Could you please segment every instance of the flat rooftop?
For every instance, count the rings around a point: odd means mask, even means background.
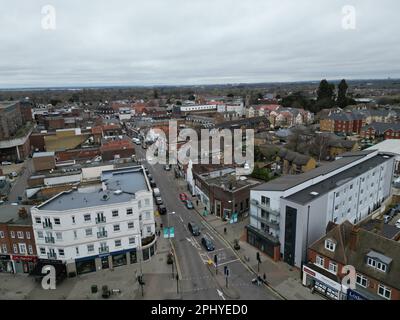
[[[105,186],[104,191],[101,183],[93,186],[80,188],[76,190],[67,191],[59,194],[36,208],[40,210],[59,211],[75,210],[73,209],[87,208],[120,203],[127,202],[135,198],[135,193],[139,191],[148,191],[149,189],[143,168],[141,166],[131,167],[107,171],[103,171],[101,181]]]
[[[323,195],[345,183],[348,181],[353,179],[383,163],[389,160],[393,155],[379,154],[359,164],[354,166],[318,183],[311,186],[289,196],[285,198],[291,201],[301,204],[305,204]],[[310,193],[316,193],[314,195]]]
[[[32,225],[32,221],[29,211],[30,213],[30,206],[25,206],[17,205],[19,206],[7,205],[0,205],[0,223],[19,225]],[[27,209],[26,210],[28,215],[24,218],[19,215],[19,211],[23,208]]]
[[[286,175],[263,184],[253,189],[253,190],[264,191],[284,191],[289,189],[316,177],[328,174],[340,168],[360,159],[364,157],[364,154],[358,154],[360,155],[348,156],[344,157],[332,162],[328,164],[325,164],[308,172],[302,174],[296,175]]]

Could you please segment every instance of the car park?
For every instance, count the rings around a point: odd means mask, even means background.
[[[194,207],[192,201],[188,200],[186,200],[185,203],[187,209],[194,209]]]
[[[189,222],[188,225],[188,229],[194,237],[195,236],[199,236],[200,234],[200,229],[195,223],[191,222]]]
[[[179,196],[181,201],[185,201],[189,199],[188,198],[186,194],[185,193],[181,193]]]
[[[201,241],[202,243],[202,244],[207,251],[214,251],[215,249],[215,247],[212,241],[207,237],[203,237]]]

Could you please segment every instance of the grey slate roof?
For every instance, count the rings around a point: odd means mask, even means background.
[[[135,192],[149,190],[143,170],[141,167],[129,167],[131,168],[126,168],[108,171],[103,172],[102,181],[107,186],[107,190],[103,192],[101,185],[96,186],[89,192],[84,192],[77,190],[72,190],[67,192],[63,192],[38,207],[39,210],[59,211],[72,210],[82,208],[87,208],[105,205],[127,202],[134,198]],[[116,194],[113,192],[121,189],[122,193]]]

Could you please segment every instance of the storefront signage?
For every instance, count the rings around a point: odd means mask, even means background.
[[[10,260],[10,255],[8,255],[0,254],[0,260]]]
[[[341,284],[338,283],[321,274],[306,267],[303,267],[304,272],[311,275],[316,279],[324,283],[332,288],[337,290],[341,292],[342,288]],[[310,273],[314,273],[314,275],[313,275]]]
[[[358,292],[351,290],[353,289],[348,289],[347,293],[348,295],[348,300],[369,300],[367,299],[359,293]]]
[[[37,257],[31,256],[14,255],[12,255],[12,260],[17,261],[22,261],[33,262],[37,260]]]

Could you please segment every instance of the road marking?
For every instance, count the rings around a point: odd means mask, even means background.
[[[226,300],[222,292],[218,289],[217,288],[217,292],[220,297],[224,300]]]
[[[216,240],[210,235],[211,234],[207,232],[206,234],[213,240]]]
[[[184,223],[184,221],[181,216],[178,216],[182,223]]]
[[[218,266],[221,266],[233,263],[241,260],[239,259],[233,259],[235,260],[231,260],[223,263],[218,263]]]

